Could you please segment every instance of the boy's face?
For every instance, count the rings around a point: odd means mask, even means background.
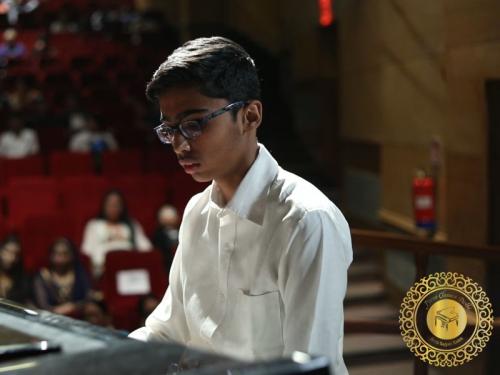
[[[203,128],[202,134],[195,139],[187,140],[177,131],[173,142],[172,147],[186,173],[190,174],[196,181],[201,182],[231,178],[239,168],[248,143],[248,132],[243,131],[243,109],[239,109],[235,121],[231,112],[227,112],[210,120]],[[226,99],[212,98],[203,95],[194,87],[175,87],[164,92],[159,99],[159,104],[162,115],[167,122],[176,125],[181,121],[200,119],[205,116],[230,104]]]

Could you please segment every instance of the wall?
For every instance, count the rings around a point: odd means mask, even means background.
[[[376,0],[363,1],[343,1],[340,7],[340,43],[341,131],[342,137],[350,142],[368,142],[380,145],[381,216],[406,224],[411,221],[412,209],[410,197],[411,179],[414,169],[421,166],[430,166],[430,143],[434,137],[440,138],[443,149],[443,163],[440,173],[440,227],[443,236],[450,240],[473,244],[487,242],[488,214],[487,187],[487,119],[484,83],[486,79],[500,77],[500,2],[493,0]],[[482,280],[482,266],[453,260],[448,266]]]

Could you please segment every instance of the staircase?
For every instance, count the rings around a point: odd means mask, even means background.
[[[354,259],[348,273],[348,286],[344,306],[345,320],[378,320],[397,319],[399,311],[388,300],[382,277],[382,266],[379,253],[361,249],[354,249]],[[402,374],[413,374],[413,355],[407,348],[399,334],[379,334],[347,333],[344,337],[344,359],[350,375],[361,375],[368,374],[372,375],[393,373]]]

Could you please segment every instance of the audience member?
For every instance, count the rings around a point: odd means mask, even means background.
[[[0,135],[0,156],[8,158],[20,158],[35,154],[39,152],[39,144],[36,132],[32,129],[26,128],[23,119],[18,115],[11,115],[8,120],[8,127],[9,129]]]
[[[0,44],[0,67],[4,66],[21,61],[25,58],[26,54],[26,48],[22,42],[17,41],[17,34],[16,30],[10,28],[4,31],[3,36],[4,42]]]
[[[94,325],[103,327],[108,328],[113,328],[111,320],[106,303],[101,299],[92,298],[85,301],[83,307],[83,319],[89,323]]]
[[[59,238],[54,242],[49,251],[49,266],[46,268],[42,268],[35,278],[34,283],[34,301],[38,307],[55,313],[77,317],[81,315],[83,304],[89,293],[90,287],[89,279],[79,261],[77,252],[73,244],[67,238]]]
[[[31,108],[35,106],[44,105],[44,98],[42,92],[37,87],[36,80],[32,77],[13,78],[13,83],[10,89],[7,90],[6,97],[9,107],[13,111],[18,112],[32,110]]]
[[[74,134],[70,140],[69,149],[74,152],[94,152],[99,153],[108,150],[115,150],[119,148],[116,140],[110,132],[102,129],[102,125],[95,116],[87,115],[85,119],[85,125],[84,129]]]
[[[155,231],[153,237],[153,243],[156,248],[162,252],[165,268],[168,274],[172,263],[175,250],[178,244],[178,231],[180,222],[177,210],[172,205],[163,205],[158,212],[158,226]]]
[[[75,134],[85,129],[88,116],[83,108],[80,98],[74,94],[70,94],[66,97],[65,110],[63,114],[62,114],[64,125],[69,131],[70,134]]]
[[[142,226],[135,220],[129,216],[125,200],[122,194],[117,190],[112,190],[104,196],[98,216],[88,222],[85,228],[81,250],[91,258],[93,273],[96,278],[100,277],[103,271],[105,258],[106,254],[110,251],[117,250],[129,250],[150,251],[152,247],[151,243],[145,235]]]
[[[4,298],[23,304],[29,303],[30,298],[30,284],[27,276],[24,271],[22,257],[22,249],[19,241],[16,237],[12,236],[4,240],[4,241],[0,246],[0,297]]]

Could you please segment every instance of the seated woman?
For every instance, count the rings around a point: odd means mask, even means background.
[[[106,255],[109,251],[118,250],[129,250],[150,251],[152,247],[141,226],[138,222],[129,216],[124,197],[118,190],[112,190],[104,196],[99,215],[88,222],[85,229],[81,248],[83,253],[90,257],[92,264],[92,270],[94,277],[99,278],[102,274]]]
[[[3,241],[0,245],[0,298],[4,298],[23,304],[29,303],[29,283],[27,275],[24,272],[21,246],[19,241],[15,236],[10,236]]]
[[[89,279],[80,263],[78,259],[78,255],[72,243],[67,238],[58,238],[49,249],[49,267],[41,269],[34,279],[34,299],[36,304],[39,308],[51,311],[60,314],[74,316],[80,316],[83,304],[89,293],[90,287]]]

